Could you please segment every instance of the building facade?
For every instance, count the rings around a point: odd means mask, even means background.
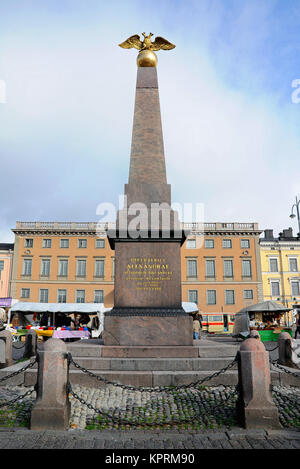
[[[8,243],[0,243],[0,306],[9,306],[7,301],[10,296],[10,285],[11,279],[13,258],[14,248],[14,244]]]
[[[259,240],[260,246],[262,273],[264,300],[274,300],[289,308],[300,311],[300,238],[293,236],[292,227],[282,231],[276,239],[273,234],[273,230],[268,229],[264,231],[264,236]]]
[[[114,274],[114,251],[110,249],[106,233],[108,226],[94,223],[40,222],[18,222],[15,229],[15,253],[13,267],[11,289],[13,297],[22,301],[39,302],[103,302],[107,308],[113,306]],[[259,245],[259,235],[261,234],[256,223],[206,223],[204,224],[185,224],[183,228],[190,231],[181,251],[182,300],[197,303],[201,311],[209,313],[235,313],[247,305],[259,302],[263,300]]]

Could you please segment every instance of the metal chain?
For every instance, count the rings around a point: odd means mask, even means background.
[[[266,347],[266,351],[271,352],[276,351],[274,350],[278,349],[279,345],[277,345],[274,349],[268,350]]]
[[[33,362],[30,363],[24,367],[17,371],[12,373],[12,374],[5,376],[1,378],[0,379],[0,383],[14,376],[16,376],[21,373],[25,371],[30,368],[31,368],[37,363],[37,359],[35,358]]]
[[[91,377],[93,377],[98,380],[114,386],[120,387],[123,389],[150,392],[172,392],[172,389],[185,389],[198,386],[218,376],[234,366],[237,361],[237,357],[233,358],[235,359],[225,367],[209,376],[195,382],[193,382],[187,385],[182,385],[169,387],[165,386],[149,387],[136,387],[132,385],[126,385],[115,382],[112,382],[100,376],[93,373],[85,368],[81,366],[73,360],[72,356],[69,352],[67,355],[69,365],[72,363],[76,368],[87,374]]]
[[[35,387],[31,390],[29,390],[24,394],[10,401],[4,402],[5,403],[0,403],[0,408],[5,406],[9,406],[22,399],[27,396],[32,394],[36,389]]]
[[[291,375],[297,378],[300,378],[300,374],[295,373],[278,364],[276,360],[271,361],[270,359],[270,364],[278,368],[286,373]]]
[[[176,417],[171,420],[173,421],[166,421],[154,422],[156,421],[141,422],[128,420],[108,414],[95,407],[91,404],[87,402],[72,390],[70,382],[68,382],[67,388],[67,392],[70,394],[82,404],[87,406],[91,410],[92,410],[96,413],[100,414],[107,419],[111,420],[115,424],[119,425],[142,426],[150,426],[169,425],[173,426],[176,425],[194,423],[197,421],[197,416],[192,416],[182,419]],[[214,407],[214,410],[225,405],[222,403]],[[238,390],[236,388],[232,395],[234,396]]]

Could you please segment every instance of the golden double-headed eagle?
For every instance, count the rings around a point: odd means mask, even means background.
[[[170,50],[176,47],[171,43],[162,37],[156,37],[154,42],[150,41],[153,34],[151,32],[147,37],[145,33],[142,33],[144,37],[143,41],[140,40],[140,36],[136,34],[130,37],[125,41],[118,45],[126,49],[135,48],[141,51],[144,50],[158,51],[159,50]]]

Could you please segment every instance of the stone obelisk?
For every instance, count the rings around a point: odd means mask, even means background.
[[[115,250],[115,275],[114,306],[111,312],[106,313],[103,333],[104,345],[160,346],[165,345],[193,345],[192,320],[183,310],[181,292],[181,269],[180,248],[185,239],[176,213],[171,207],[171,188],[167,182],[156,63],[157,59],[151,47],[157,43],[157,47],[167,42],[167,48],[175,47],[162,38],[156,38],[154,44],[143,32],[145,39],[143,44],[140,40],[138,44],[140,51],[137,61],[138,65],[129,175],[129,179],[124,192],[124,208],[118,212],[115,232],[108,232],[109,245]],[[137,40],[138,36],[132,36],[128,41],[133,39]]]

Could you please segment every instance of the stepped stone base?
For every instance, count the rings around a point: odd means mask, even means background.
[[[101,346],[101,356],[104,358],[198,358],[198,348],[191,346],[157,346],[153,347],[139,346]]]

